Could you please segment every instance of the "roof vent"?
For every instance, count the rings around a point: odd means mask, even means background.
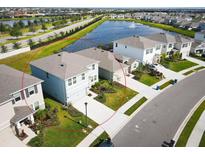
[[[59,56],[61,56],[60,52],[58,55]]]
[[[64,67],[64,64],[60,64],[61,67]]]
[[[101,52],[104,52],[104,50],[101,50]]]

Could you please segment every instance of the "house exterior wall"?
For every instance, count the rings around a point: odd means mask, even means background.
[[[201,41],[205,41],[205,34],[198,32],[196,32],[195,35],[195,40]]]
[[[136,48],[129,46],[128,45],[126,49],[125,46],[126,45],[121,44],[116,41],[115,43],[114,41],[113,48],[113,52],[116,53],[129,57],[139,60],[141,62],[143,62],[144,50],[142,49]],[[116,43],[118,44],[116,48]]]
[[[113,77],[113,81],[122,81],[126,78],[125,77],[128,73],[128,67],[123,69],[125,70],[124,71],[121,69],[118,70],[114,72]]]
[[[99,76],[104,79],[106,79],[112,81],[113,81],[113,73],[109,71],[102,68],[99,68]]]
[[[189,43],[176,43],[175,47],[180,51],[181,54],[182,52],[182,59],[183,59],[190,54],[192,42],[187,42]],[[187,46],[185,47],[182,46],[185,44],[187,44]]]
[[[135,61],[130,65],[129,70],[130,73],[136,69],[139,65],[139,62],[137,61]]]
[[[1,114],[0,119],[0,131],[4,129],[5,128],[10,126],[10,122],[11,118],[15,115],[12,103],[11,101],[3,103],[0,105],[0,116]]]
[[[42,83],[40,83],[36,85],[37,89],[37,91],[35,94],[35,90],[34,85],[20,91],[13,94],[13,96],[18,96],[18,94],[21,98],[22,99],[18,101],[13,104],[14,108],[16,106],[24,106],[28,105],[32,107],[35,111],[35,103],[37,103],[38,101],[39,107],[40,109],[44,109],[45,107],[45,105],[43,95],[41,84]],[[34,90],[34,94],[30,95],[30,93],[28,96],[29,89],[32,90]]]
[[[47,73],[44,71],[34,66],[30,65],[31,66],[32,74],[32,75],[41,79],[45,81],[42,84],[43,91],[53,97],[59,101],[63,104],[66,104],[67,100],[66,99],[65,84],[64,80],[59,79],[61,78],[56,78],[58,77],[51,75],[53,74],[48,74],[48,76],[47,78]]]

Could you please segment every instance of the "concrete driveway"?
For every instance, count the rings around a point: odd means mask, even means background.
[[[194,74],[177,83],[177,84],[165,90],[152,100],[134,116],[132,120],[131,119],[122,130],[114,137],[113,142],[115,146],[140,147],[149,147],[160,146],[165,141],[169,141],[173,138],[179,127],[186,117],[190,111],[195,105],[205,94],[205,84],[204,80],[205,75],[205,71],[201,71]]]
[[[96,122],[109,134],[111,138],[126,124],[129,119],[128,116],[125,115],[120,112],[116,112],[99,102],[88,96],[87,96],[72,104],[75,108],[85,114],[85,107],[84,103],[87,102],[88,102],[88,107],[87,105],[88,111],[88,117]]]
[[[17,138],[13,133],[10,127],[6,128],[4,130],[0,131],[0,147],[26,147],[26,145]]]

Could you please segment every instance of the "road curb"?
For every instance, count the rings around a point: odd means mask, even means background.
[[[175,135],[174,136],[173,140],[175,141],[175,145],[174,146],[176,145],[177,141],[179,138],[186,125],[193,114],[196,110],[201,104],[205,99],[205,96],[203,96],[197,103],[190,111],[184,120],[179,127]]]

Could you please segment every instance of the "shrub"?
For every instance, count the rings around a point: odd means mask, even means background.
[[[95,97],[96,100],[102,103],[105,103],[106,102],[106,98],[104,93],[100,93],[99,95]]]

